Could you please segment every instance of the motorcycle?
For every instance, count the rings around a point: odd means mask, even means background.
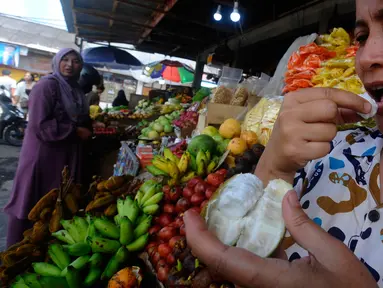
[[[0,86],[0,139],[5,140],[9,145],[21,147],[24,137],[24,133],[27,126],[27,122],[24,118],[24,113],[12,104],[10,93],[4,86]]]

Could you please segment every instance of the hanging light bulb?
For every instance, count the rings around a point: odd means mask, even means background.
[[[222,18],[221,9],[221,5],[219,5],[217,9],[217,10],[214,15],[214,19],[217,21],[220,21]]]
[[[233,22],[238,22],[240,20],[241,16],[238,9],[239,5],[238,1],[235,1],[234,3],[234,7],[233,11],[230,16],[230,17]]]

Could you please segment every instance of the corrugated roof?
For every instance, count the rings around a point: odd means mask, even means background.
[[[33,48],[39,47],[39,49],[52,52],[67,47],[78,49],[74,42],[75,38],[75,34],[71,34],[64,30],[51,27],[35,23],[25,21],[5,16],[0,15],[0,41],[7,42]]]

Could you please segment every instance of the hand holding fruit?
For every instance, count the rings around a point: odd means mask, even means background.
[[[215,276],[222,278],[242,287],[297,287],[298,283],[305,287],[332,287],[336,288],[349,287],[377,287],[376,282],[366,268],[344,244],[327,233],[307,217],[300,205],[295,191],[290,191],[283,200],[283,215],[287,228],[295,240],[304,248],[309,251],[310,256],[291,262],[282,259],[261,258],[243,249],[226,246],[219,241],[212,233],[208,231],[205,223],[199,215],[189,211],[185,213],[184,219],[186,227],[186,236],[188,245],[192,248],[193,254],[205,264]]]
[[[266,184],[272,179],[276,179],[280,178],[292,183],[295,172],[305,166],[309,161],[323,157],[330,152],[330,143],[336,135],[337,131],[336,124],[356,122],[362,119],[356,112],[369,113],[371,109],[371,104],[359,96],[345,91],[334,89],[314,88],[316,89],[306,89],[291,93],[286,95],[278,118],[275,124],[271,138],[261,158],[256,170],[256,175]]]

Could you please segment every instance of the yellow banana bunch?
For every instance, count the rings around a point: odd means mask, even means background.
[[[160,157],[161,156],[157,156],[152,160],[152,164],[157,168],[171,175],[169,171],[169,167],[168,162],[171,162],[166,160],[165,160]]]
[[[207,174],[211,174],[214,170],[218,164],[214,158],[208,165],[207,168]]]
[[[196,173],[194,171],[190,171],[192,172],[189,172],[182,177],[181,179],[181,183],[186,183],[188,182],[196,176]]]
[[[164,155],[165,159],[169,160],[177,164],[178,166],[179,161],[180,161],[178,157],[173,154],[169,148],[165,148],[164,151]]]
[[[189,165],[190,159],[190,154],[187,152],[185,152],[182,156],[177,166],[181,175],[184,175],[187,171]]]
[[[199,150],[197,154],[196,160],[197,166],[197,174],[202,177],[206,175],[206,173],[207,167],[209,162],[207,157],[205,153],[201,150]]]
[[[168,161],[167,163],[168,169],[169,170],[167,170],[171,178],[176,179],[178,180],[180,175],[180,172],[177,166],[174,162]]]

